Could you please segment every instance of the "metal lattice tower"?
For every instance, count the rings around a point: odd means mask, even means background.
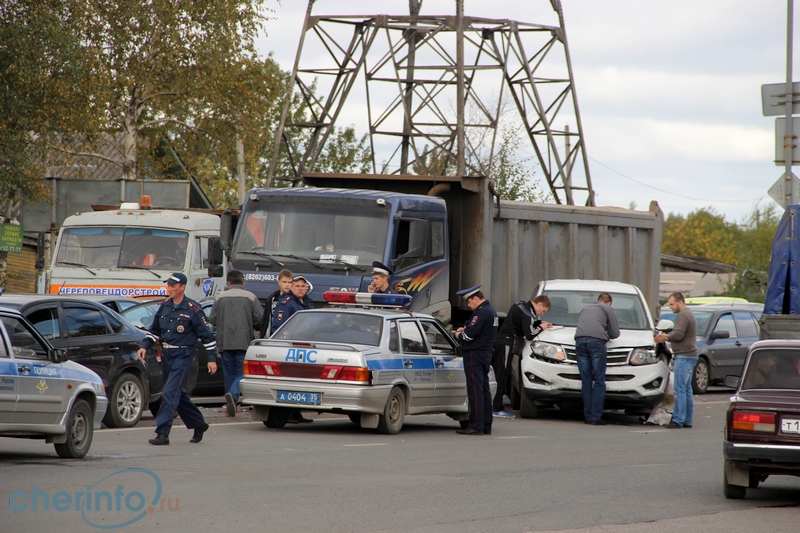
[[[334,127],[355,126],[357,133],[368,131],[373,158],[373,173],[404,174],[432,174],[431,161],[449,160],[458,178],[487,176],[487,164],[495,155],[497,137],[505,120],[516,120],[527,136],[541,172],[557,204],[595,206],[560,1],[549,0],[558,25],[531,24],[504,19],[475,18],[463,15],[463,0],[457,0],[457,15],[429,16],[362,15],[358,16],[312,15],[314,0],[310,0],[292,74],[292,86],[310,108],[310,119],[301,123],[288,120],[289,97],[284,108],[266,184],[271,184],[282,142],[287,146],[294,179],[313,170]]]

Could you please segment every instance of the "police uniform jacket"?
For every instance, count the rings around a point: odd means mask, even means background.
[[[488,300],[484,300],[473,312],[469,320],[458,338],[462,341],[462,347],[464,351],[491,351],[494,343],[497,331],[498,319],[497,314],[490,304]]]
[[[281,293],[279,289],[271,293],[264,303],[263,312],[263,316],[260,327],[260,338],[267,338],[271,332],[270,324],[273,316],[274,310],[277,304],[278,299]]]
[[[296,312],[302,310],[312,308],[311,300],[306,296],[303,301],[299,299],[290,291],[280,297],[273,313],[273,318],[271,326],[271,330],[273,333],[290,317]]]
[[[208,321],[217,328],[216,333],[218,349],[222,351],[231,350],[246,350],[254,337],[254,329],[259,328],[262,317],[262,310],[261,305],[255,294],[246,290],[240,285],[232,285],[216,297]]]
[[[207,322],[201,306],[194,300],[184,297],[180,304],[174,304],[173,299],[167,299],[159,308],[145,338],[142,342],[141,348],[148,349],[158,342],[162,342],[165,348],[178,347],[194,350],[195,345],[199,339],[206,349],[206,354],[209,361],[216,361],[216,339]],[[199,360],[200,364],[205,363]]]
[[[506,317],[498,331],[495,343],[515,347],[514,353],[520,353],[521,351],[523,337],[529,341],[536,337],[542,330],[541,324],[542,320],[537,316],[530,301],[520,301],[512,306],[509,310]]]

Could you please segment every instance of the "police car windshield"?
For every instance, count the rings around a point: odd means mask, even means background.
[[[589,291],[544,291],[551,301],[551,309],[543,315],[543,319],[560,326],[576,327],[581,309],[585,306],[597,301],[598,293]],[[650,328],[645,310],[637,294],[611,293],[613,303],[611,303],[621,329],[645,330]]]
[[[382,317],[344,311],[340,312],[333,312],[329,311],[304,311],[294,314],[272,338],[280,340],[296,340],[320,342],[328,342],[371,345],[376,346],[380,345]]]
[[[234,243],[232,258],[248,261],[257,260],[260,255],[270,262],[278,262],[294,269],[303,270],[312,264],[316,270],[321,267],[339,271],[346,266],[370,268],[373,261],[382,261],[388,236],[390,210],[384,207],[376,206],[374,202],[361,202],[356,200],[346,203],[329,202],[321,204],[305,201],[266,197],[258,202],[252,202],[247,205],[238,225],[239,229]]]

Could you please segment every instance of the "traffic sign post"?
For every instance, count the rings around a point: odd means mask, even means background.
[[[800,200],[800,178],[790,172],[777,180],[768,191],[769,196],[773,199],[785,209],[799,198]]]

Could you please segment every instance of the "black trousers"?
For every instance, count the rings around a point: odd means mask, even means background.
[[[492,354],[490,350],[484,351],[468,351],[463,353],[463,359],[467,390],[468,402],[470,410],[468,428],[487,433],[491,432],[492,418],[492,400],[489,381],[489,373]]]
[[[492,407],[492,411],[501,411],[504,409],[503,400],[504,395],[510,394],[511,381],[512,377],[511,370],[512,360],[511,347],[503,344],[495,344],[493,347],[492,367],[494,371],[497,384],[497,390],[493,400]]]

